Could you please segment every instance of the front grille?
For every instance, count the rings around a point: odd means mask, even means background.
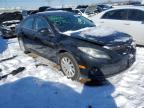
[[[134,42],[130,42],[132,43],[122,44],[124,45],[118,45],[114,47],[112,47],[112,50],[121,55],[134,54],[136,50],[136,48]]]
[[[115,52],[120,55],[134,54],[136,50],[136,45],[134,41],[130,40],[124,43],[118,44],[116,45],[104,46],[104,48],[109,49]]]

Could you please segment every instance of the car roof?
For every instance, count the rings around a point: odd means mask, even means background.
[[[122,6],[118,6],[111,9],[109,10],[122,9],[135,9],[144,10],[144,6],[140,6],[128,5],[124,6],[126,5]]]
[[[47,11],[35,13],[38,15],[48,16],[49,15],[76,15],[74,13],[66,11],[60,10],[54,10],[50,11]]]

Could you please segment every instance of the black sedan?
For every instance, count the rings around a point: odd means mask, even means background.
[[[97,79],[101,80],[105,78],[118,73],[126,69],[132,65],[135,60],[135,54],[136,50],[135,48],[135,44],[132,38],[127,34],[106,29],[98,27],[91,21],[83,17],[70,12],[60,11],[51,11],[47,12],[43,12],[32,15],[23,20],[17,28],[17,33],[19,42],[21,47],[25,52],[29,52],[36,53],[42,56],[59,64],[61,68],[63,73],[69,78],[73,80],[79,80],[80,78]]]

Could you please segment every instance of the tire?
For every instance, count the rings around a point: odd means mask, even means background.
[[[30,53],[31,52],[27,51],[24,45],[24,43],[21,37],[18,37],[18,39],[19,45],[21,50],[26,54]]]
[[[78,81],[80,77],[80,70],[77,62],[73,56],[71,56],[73,55],[67,52],[59,54],[59,63],[62,71],[65,76],[67,76],[68,79],[70,79]]]

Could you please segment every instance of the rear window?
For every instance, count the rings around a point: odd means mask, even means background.
[[[128,20],[137,21],[144,21],[144,11],[139,10],[135,9],[130,9],[128,13]]]

